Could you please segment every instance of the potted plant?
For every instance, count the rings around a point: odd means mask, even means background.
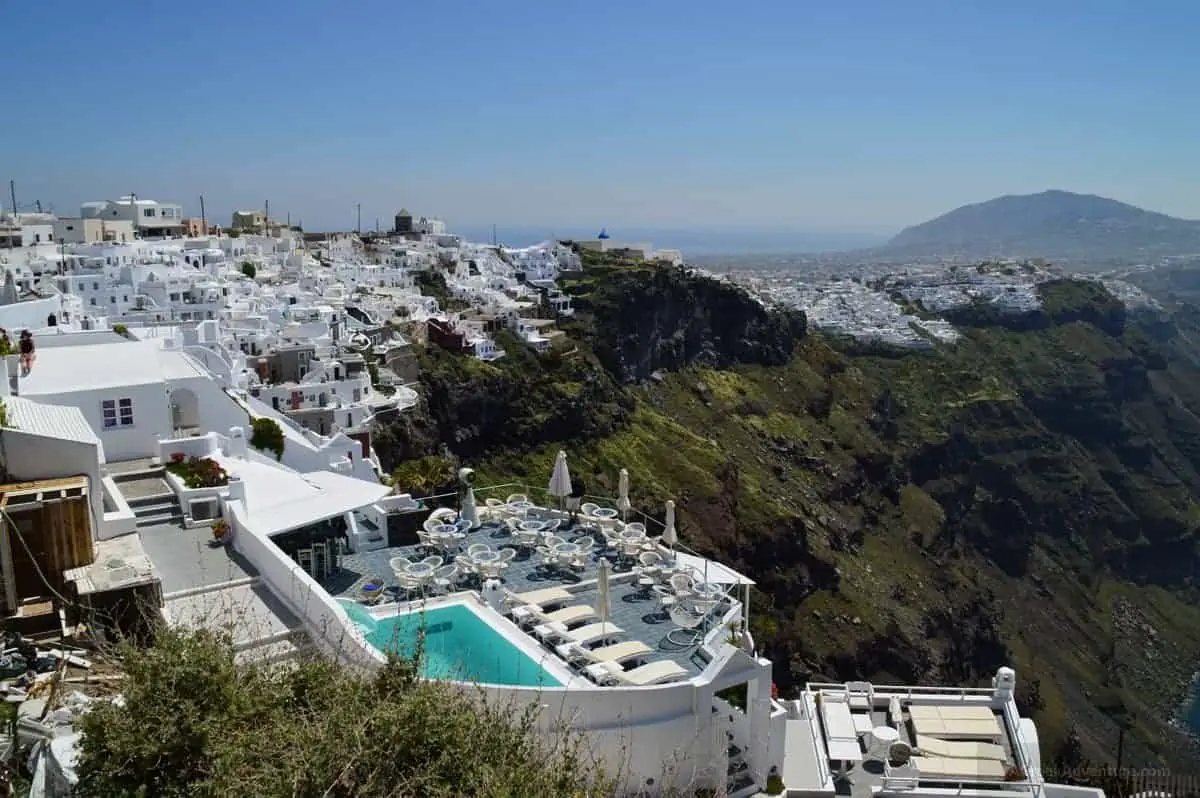
[[[219,519],[213,523],[211,527],[214,539],[218,542],[224,542],[229,532],[229,527],[226,521]]]

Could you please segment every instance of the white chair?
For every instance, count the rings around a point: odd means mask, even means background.
[[[303,548],[296,551],[296,559],[299,565],[304,569],[306,573],[312,574],[314,557],[312,548]]]
[[[626,536],[645,537],[647,532],[645,524],[640,522],[631,522],[624,525],[624,533]]]
[[[560,656],[570,663],[577,663],[587,665],[606,662],[612,662],[621,664],[653,652],[651,647],[640,641],[625,641],[619,643],[592,649],[572,643],[560,645],[556,649]]]
[[[529,501],[527,495],[518,493],[516,494],[510,494],[506,500],[506,504],[511,505],[518,503],[524,503]]]
[[[458,518],[458,512],[452,508],[442,507],[434,510],[426,520],[441,523],[452,523]]]
[[[454,587],[454,580],[458,570],[457,565],[453,564],[444,565],[436,569],[433,574],[433,582],[435,590],[440,593],[447,593]]]
[[[470,544],[467,550],[467,554],[473,557],[474,555],[484,551],[489,551],[490,547],[486,544],[480,543]]]
[[[585,502],[580,505],[580,514],[586,517],[591,516],[596,510],[600,509],[598,504],[590,502]]]
[[[423,592],[424,583],[421,579],[405,572],[399,572],[394,574],[397,580],[399,588],[408,596],[415,592]]]
[[[671,630],[667,635],[667,639],[674,644],[683,647],[690,647],[695,645],[704,637],[701,628],[707,617],[707,612],[701,611],[692,601],[684,601],[672,605],[669,610],[669,616],[671,620],[678,628]]]
[[[864,681],[852,681],[844,683],[848,698],[848,702],[852,710],[861,711],[871,711],[874,707],[874,695],[872,683]]]
[[[435,555],[426,557],[421,562],[423,564],[435,569],[441,566],[445,560],[440,556]]]
[[[389,561],[389,566],[394,573],[398,573],[406,571],[408,567],[412,562],[410,559],[402,556],[391,557]]]
[[[504,564],[508,564],[516,557],[517,551],[512,548],[504,548],[499,550],[498,554],[500,563]]]
[[[505,518],[507,507],[505,503],[495,498],[486,498],[485,505],[482,515],[489,520],[499,520]]]

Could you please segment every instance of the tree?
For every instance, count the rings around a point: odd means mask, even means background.
[[[281,460],[285,445],[285,438],[282,428],[279,423],[272,419],[266,417],[255,419],[252,424],[252,433],[249,443],[255,448],[261,451],[268,451],[273,452],[277,460]]]
[[[324,659],[305,660],[288,669],[236,664],[231,641],[208,632],[163,631],[148,650],[124,647],[120,652],[126,675],[122,704],[100,703],[79,720],[82,737],[77,765],[77,798],[140,796],[204,798],[231,795],[355,798],[359,796],[510,796],[514,798],[612,794],[612,790],[582,759],[577,737],[565,732],[549,747],[535,733],[534,715],[484,703],[472,692],[417,678],[417,662],[393,658],[375,675],[364,676]]]
[[[240,268],[243,275],[253,280],[256,276],[256,267],[253,263],[246,261],[241,264]]]

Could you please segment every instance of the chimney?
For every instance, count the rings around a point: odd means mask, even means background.
[[[245,428],[241,427],[232,427],[229,431],[229,450],[228,454],[232,458],[246,459],[247,453],[247,444]]]
[[[229,501],[233,501],[237,500],[242,502],[244,507],[247,503],[245,484],[239,476],[234,475],[229,477],[227,485],[228,491],[227,497]]]
[[[992,681],[994,692],[994,696],[998,701],[1007,702],[1013,699],[1015,692],[1015,671],[1008,667],[1000,667]]]

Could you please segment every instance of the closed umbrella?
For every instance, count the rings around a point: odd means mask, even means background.
[[[622,513],[622,521],[624,522],[631,505],[629,498],[629,475],[627,469],[622,468],[619,473],[619,483],[618,490],[617,509]]]
[[[662,535],[662,544],[672,549],[677,542],[677,534],[675,524],[675,503],[671,500],[667,500],[666,505],[664,527]]]
[[[468,485],[465,490],[460,506],[459,518],[469,521],[471,530],[478,527],[480,523],[479,516],[474,493],[472,487]]]
[[[558,498],[561,506],[566,497],[570,496],[572,492],[572,486],[565,451],[559,450],[548,487],[548,494]]]
[[[607,623],[610,617],[610,606],[608,560],[601,558],[599,564],[599,568],[597,580],[597,587],[598,591],[597,602],[597,614],[600,622]]]

